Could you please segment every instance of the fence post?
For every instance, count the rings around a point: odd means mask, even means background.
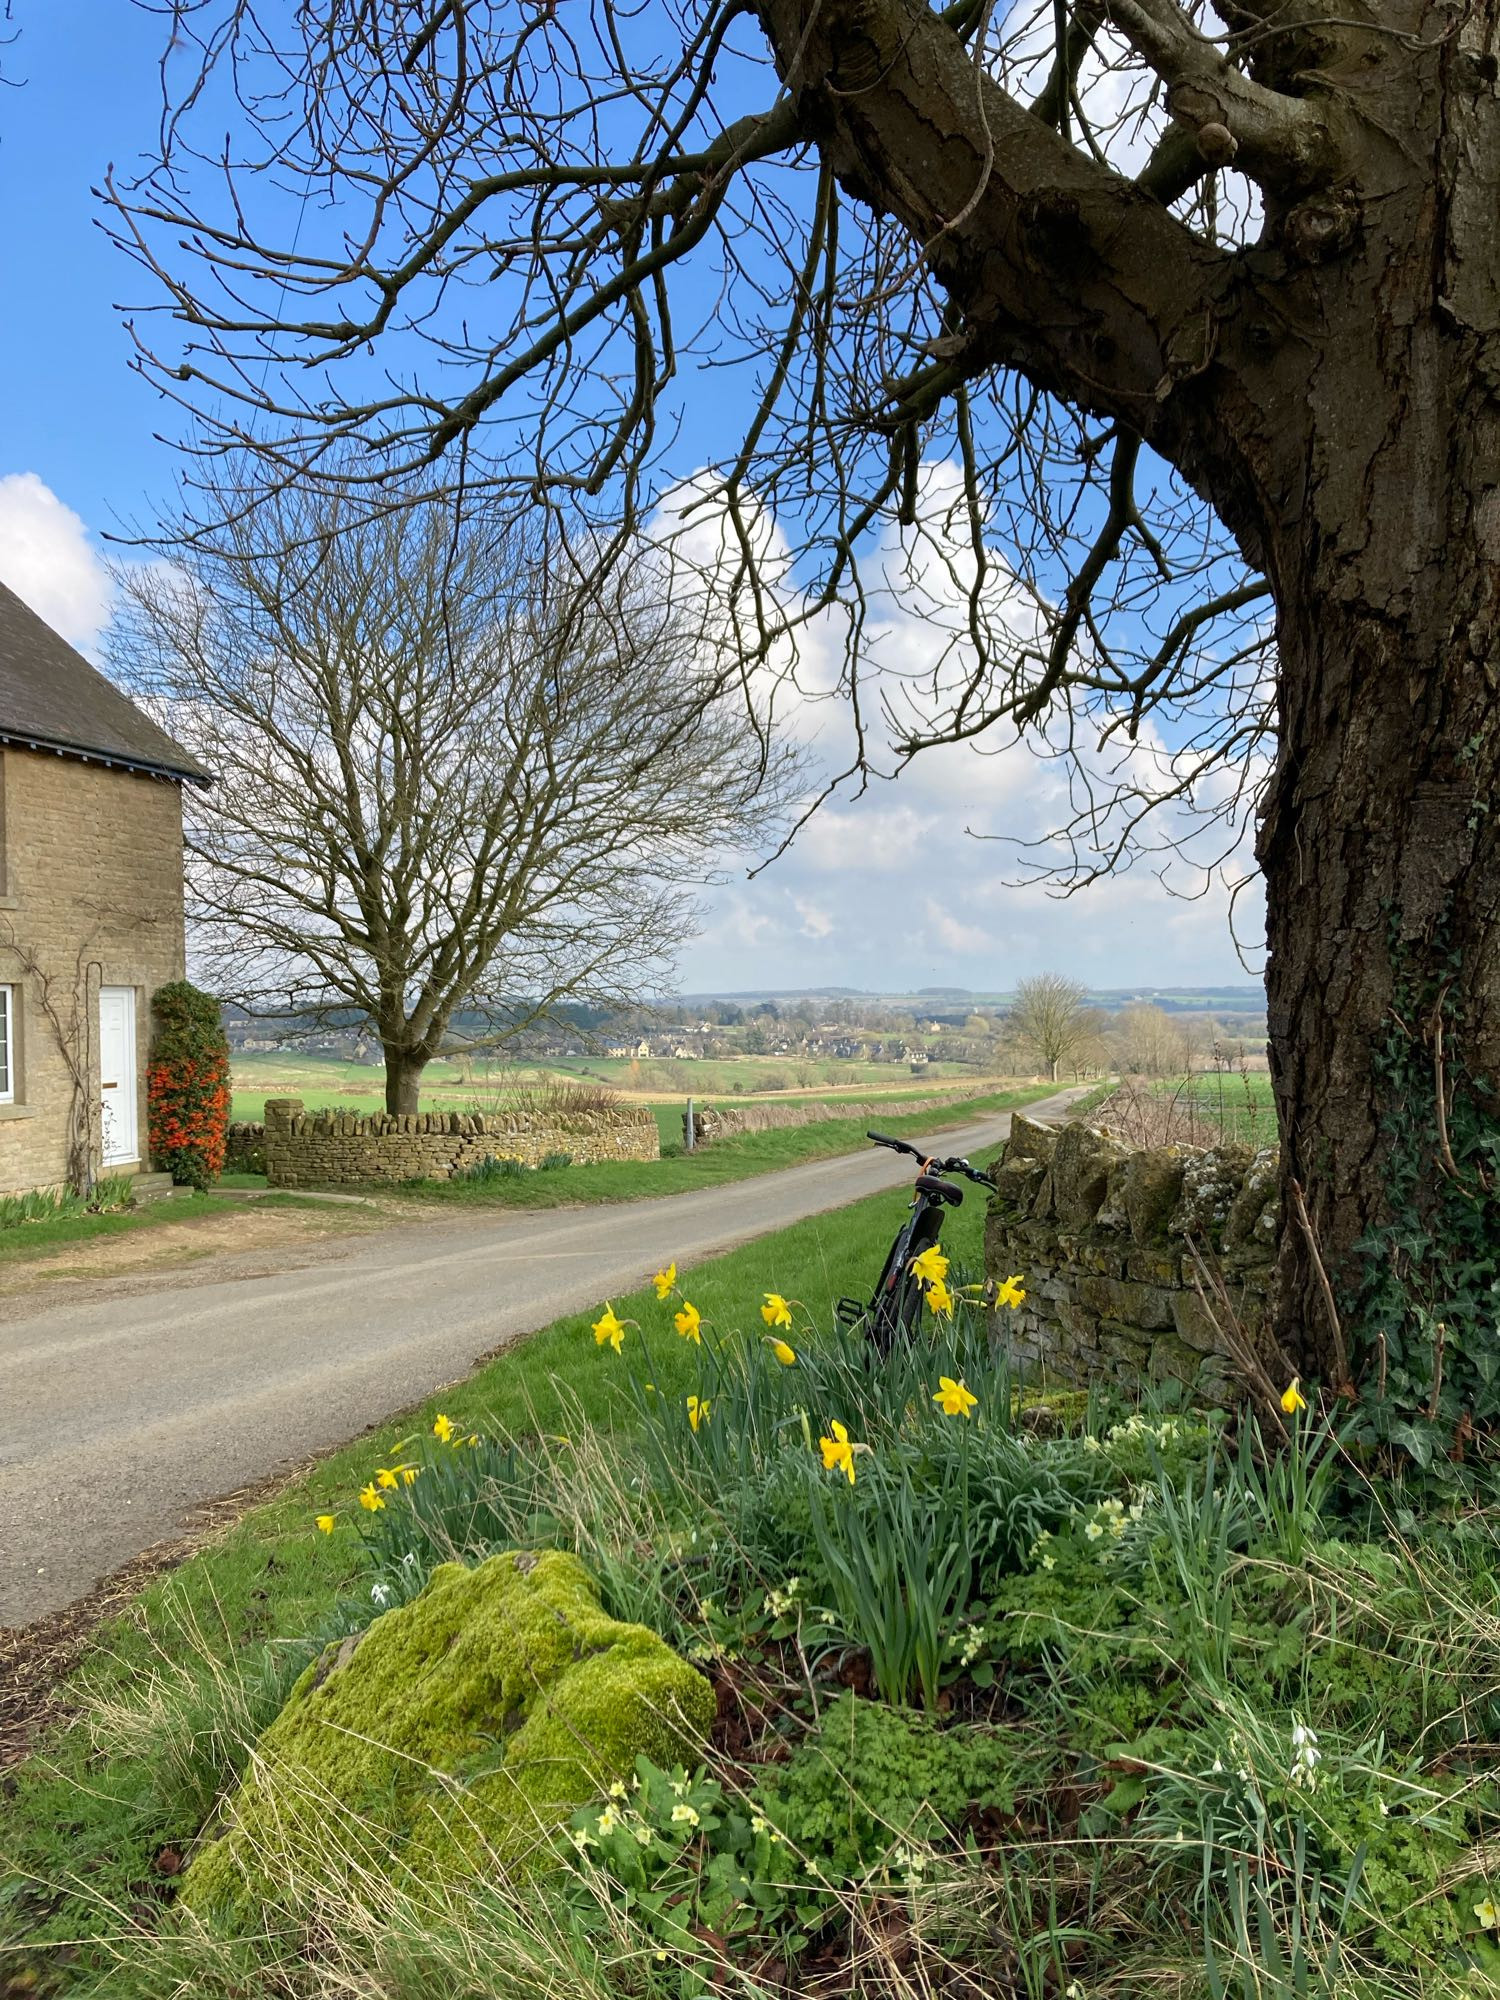
[[[684,1150],[690,1152],[695,1149],[694,1099],[690,1096],[687,1101],[687,1108],[684,1126]]]

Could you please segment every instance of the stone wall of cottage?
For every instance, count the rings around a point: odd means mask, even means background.
[[[1240,1146],[1132,1148],[1106,1131],[1080,1124],[1055,1130],[1017,1114],[1000,1161],[986,1225],[986,1269],[997,1280],[1020,1273],[1027,1297],[1020,1310],[997,1309],[996,1328],[1028,1373],[1073,1385],[1101,1382],[1129,1387],[1170,1378],[1215,1401],[1237,1395],[1236,1374],[1222,1330],[1227,1305],[1253,1341],[1264,1324],[1271,1294],[1278,1228],[1277,1153]]]
[[[649,1107],[625,1106],[585,1113],[489,1114],[427,1113],[361,1115],[331,1111],[307,1113],[300,1098],[266,1100],[263,1139],[265,1170],[272,1186],[289,1187],[447,1179],[456,1169],[478,1165],[486,1158],[510,1158],[534,1168],[550,1155],[565,1153],[579,1165],[620,1160],[654,1160],[660,1156],[659,1127]]]
[[[184,976],[183,877],[181,793],[178,783],[57,754],[6,747],[0,751],[0,981],[13,988],[12,1096],[0,1105],[0,1194],[63,1183],[69,1172],[69,1133],[75,1093],[70,1058],[83,1076],[82,1109],[90,1165],[98,1172],[100,1161],[99,991],[104,985],[135,990],[139,1161],[110,1167],[110,1173],[130,1173],[147,1164],[146,1065],[151,1036],[150,997],[161,985]]]

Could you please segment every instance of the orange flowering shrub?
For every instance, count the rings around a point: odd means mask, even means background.
[[[160,988],[151,1001],[155,1025],[147,1073],[150,1151],[157,1167],[171,1173],[176,1183],[202,1190],[223,1171],[231,1100],[228,1043],[220,1023],[218,1002],[186,981],[177,981]]]

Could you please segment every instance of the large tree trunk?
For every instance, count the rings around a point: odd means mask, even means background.
[[[1278,466],[1282,506],[1268,510],[1264,548],[1279,607],[1278,759],[1258,842],[1268,893],[1270,1054],[1282,1137],[1284,1214],[1278,1332],[1293,1363],[1328,1380],[1348,1374],[1375,1388],[1389,1359],[1387,1339],[1363,1306],[1378,1271],[1395,1272],[1417,1306],[1402,1337],[1427,1349],[1406,1371],[1440,1416],[1444,1244],[1435,1241],[1426,1277],[1390,1250],[1391,1225],[1421,1214],[1440,1240],[1448,1213],[1474,1241],[1475,1204],[1490,1206],[1483,1174],[1450,1154],[1455,1118],[1473,1135],[1495,1113],[1500,1064],[1500,616],[1500,219],[1492,195],[1497,153],[1493,91],[1458,64],[1413,92],[1422,113],[1410,129],[1435,130],[1445,186],[1432,187],[1430,156],[1388,207],[1364,206],[1360,241],[1309,276],[1325,340],[1297,395],[1305,425]]]
[[[386,1081],[385,1097],[387,1112],[394,1114],[415,1114],[419,1108],[420,1081],[428,1058],[415,1056],[407,1049],[385,1045]]]

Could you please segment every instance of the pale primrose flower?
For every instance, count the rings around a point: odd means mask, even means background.
[[[695,1809],[684,1801],[679,1803],[672,1808],[671,1819],[674,1823],[678,1823],[696,1826],[700,1823],[700,1817]]]

